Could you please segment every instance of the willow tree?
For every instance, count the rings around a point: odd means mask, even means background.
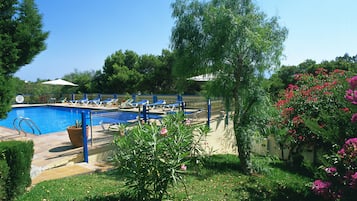
[[[250,174],[252,170],[250,159],[250,136],[248,131],[254,123],[253,119],[261,99],[261,81],[266,71],[279,65],[283,49],[283,43],[287,35],[287,29],[279,25],[277,17],[269,18],[262,12],[249,0],[215,0],[209,1],[187,0],[178,0],[172,4],[175,23],[172,33],[172,46],[177,57],[173,72],[183,76],[190,76],[207,73],[215,73],[216,79],[210,83],[209,91],[212,95],[223,97],[227,110],[233,110],[233,126],[238,148],[239,156],[244,173]]]
[[[4,118],[11,107],[11,102],[14,96],[14,86],[13,74],[25,65],[30,63],[34,57],[46,48],[45,41],[48,36],[48,32],[42,32],[42,18],[33,0],[24,0],[20,1],[16,0],[1,0],[0,3],[0,118]]]

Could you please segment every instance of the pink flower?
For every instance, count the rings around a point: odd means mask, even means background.
[[[161,135],[163,136],[167,136],[168,131],[166,127],[163,127],[160,132]]]
[[[357,138],[352,138],[348,139],[345,143],[345,144],[352,145],[357,145]]]
[[[343,147],[342,149],[337,152],[337,154],[341,156],[343,158],[345,154],[345,151]]]
[[[354,180],[357,180],[357,172],[355,172],[352,176],[351,174],[351,178]]]
[[[187,119],[185,121],[185,125],[187,125],[187,126],[191,125],[191,120]]]
[[[351,138],[346,141],[341,150],[338,151],[338,153],[341,157],[342,158],[346,157],[351,159],[357,156],[357,138]]]
[[[301,135],[299,135],[298,138],[300,141],[304,141],[305,139],[305,137]]]
[[[312,189],[316,194],[321,195],[325,195],[325,197],[328,192],[329,188],[331,185],[331,183],[329,182],[324,181],[320,180],[315,180],[313,184]]]
[[[296,90],[300,88],[296,85],[290,84],[288,85],[288,89],[292,90]]]
[[[330,168],[325,168],[325,172],[330,175],[332,175],[337,172],[337,169],[334,167],[328,167]]]
[[[355,76],[350,79],[349,79],[348,83],[349,82],[351,89],[355,89],[357,86],[357,76]]]
[[[182,171],[186,171],[187,170],[187,166],[184,164],[182,164],[180,168]]]
[[[351,176],[351,180],[350,184],[351,188],[356,189],[357,189],[357,172],[356,172],[352,175]]]
[[[346,92],[345,97],[345,99],[353,104],[357,104],[357,90],[348,89]]]
[[[357,122],[357,113],[356,113],[352,115],[351,122],[353,123]]]
[[[340,108],[340,110],[346,112],[346,113],[350,111],[349,108],[345,107],[346,108]]]

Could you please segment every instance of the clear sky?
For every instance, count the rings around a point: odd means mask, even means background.
[[[43,16],[44,30],[51,32],[46,42],[48,48],[35,57],[32,63],[24,67],[14,75],[24,80],[33,81],[40,79],[53,79],[62,77],[77,70],[81,72],[87,70],[101,70],[106,58],[118,50],[132,50],[140,55],[145,54],[160,55],[163,49],[169,49],[171,32],[174,22],[171,16],[171,9],[170,5],[174,0],[86,0],[35,0],[39,10]],[[286,27],[289,31],[288,37],[284,44],[285,48],[284,52],[285,58],[281,63],[285,65],[296,65],[308,59],[312,59],[318,62],[325,60],[332,60],[347,53],[352,56],[357,54],[357,27],[356,23],[357,17],[357,0],[252,0],[269,16],[279,16],[281,25]]]

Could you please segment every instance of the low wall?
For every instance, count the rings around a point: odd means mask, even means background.
[[[210,122],[210,126],[211,130],[203,143],[205,149],[208,154],[238,154],[235,136],[233,130],[233,122],[231,119],[226,127],[224,120],[221,114],[221,116],[215,119]],[[288,158],[290,149],[286,148],[282,151],[279,143],[275,139],[273,135],[267,137],[255,136],[252,137],[252,153],[258,155],[264,156],[271,155],[279,158],[283,160],[287,160]],[[314,162],[314,155],[312,147],[308,147],[303,149],[302,155],[304,156],[304,160],[310,162]]]

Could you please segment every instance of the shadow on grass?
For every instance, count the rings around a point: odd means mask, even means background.
[[[214,155],[209,157],[204,160],[204,167],[207,169],[214,171],[225,172],[236,171],[240,171],[242,170],[238,157],[234,155]]]
[[[297,167],[287,163],[288,162],[283,162],[279,163],[274,163],[270,164],[273,168],[277,168],[285,172],[287,172],[293,174],[297,174],[306,177],[310,177],[311,179],[314,175],[314,173],[308,168],[304,166],[299,166]]]
[[[128,195],[127,197],[123,192],[122,194],[114,195],[105,195],[101,196],[89,197],[86,198],[82,201],[136,201],[135,199],[131,199]]]
[[[203,160],[203,164],[204,168],[200,169],[199,167],[198,170],[194,172],[196,173],[191,173],[190,175],[195,177],[200,180],[206,179],[218,173],[229,173],[227,172],[241,173],[242,171],[238,157],[233,155],[214,155],[208,157]]]
[[[285,200],[292,201],[320,201],[321,199],[322,198],[315,195],[310,191],[306,190],[305,192],[302,192],[290,186],[284,186],[272,185],[264,186],[257,184],[253,184],[255,185],[248,185],[239,189],[234,190],[236,191],[238,195],[242,195],[242,192],[244,192],[243,195],[249,196],[248,200],[253,201],[269,200],[270,201],[281,201]],[[241,197],[237,197],[237,201],[241,199]]]

